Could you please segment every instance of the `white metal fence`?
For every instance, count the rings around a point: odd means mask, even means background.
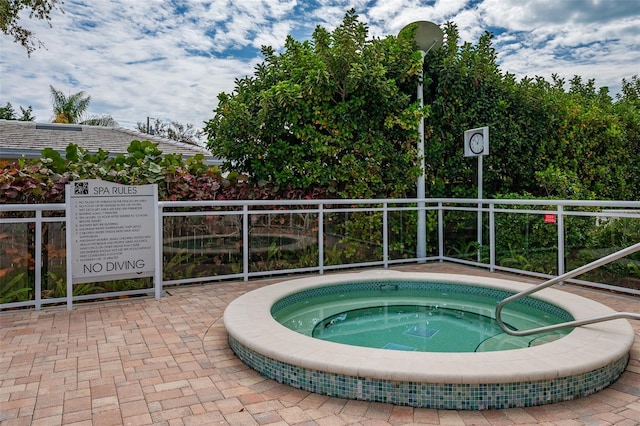
[[[415,199],[384,199],[380,200],[344,200],[159,202],[161,226],[158,232],[162,240],[161,282],[155,284],[151,278],[74,285],[73,301],[127,297],[139,294],[151,294],[168,286],[301,273],[316,273],[347,268],[386,267],[398,264],[437,261],[456,262],[490,269],[547,277],[559,275],[640,240],[640,202],[600,201],[528,200],[425,199],[426,256],[416,257],[417,204]],[[66,303],[66,277],[65,204],[0,206],[0,310],[58,304]],[[640,295],[640,256],[634,255],[580,278],[579,283]]]

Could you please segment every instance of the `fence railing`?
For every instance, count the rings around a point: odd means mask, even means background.
[[[547,278],[562,274],[640,240],[640,202],[609,201],[525,200],[430,199],[424,200],[426,256],[417,257],[417,204],[415,199],[384,199],[380,200],[344,200],[160,202],[158,206],[161,225],[158,231],[162,243],[161,282],[156,283],[150,278],[73,285],[73,301],[115,298],[148,293],[169,286],[301,273],[316,273],[349,268],[376,267],[386,268],[397,264],[444,261]],[[65,204],[0,206],[0,310],[31,307],[37,310],[44,306],[66,303],[66,277]],[[633,255],[615,262],[603,270],[590,271],[575,282],[640,296],[640,257]]]

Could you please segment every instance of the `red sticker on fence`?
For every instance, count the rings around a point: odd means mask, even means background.
[[[544,222],[546,223],[555,224],[556,222],[556,215],[554,214],[544,214]]]

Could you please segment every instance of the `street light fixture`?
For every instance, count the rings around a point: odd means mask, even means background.
[[[438,25],[428,21],[416,21],[404,27],[400,32],[409,31],[413,30],[413,32],[416,44],[422,55],[419,82],[417,90],[417,96],[420,108],[424,106],[424,89],[423,85],[424,69],[424,58],[432,49],[436,49],[442,46],[444,35],[442,29]],[[420,166],[421,172],[418,178],[417,183],[418,217],[417,242],[416,254],[418,259],[422,259],[426,258],[426,215],[424,197],[425,199],[425,165],[424,134],[424,119],[420,118],[419,129],[420,137],[418,143],[418,154],[420,158]]]

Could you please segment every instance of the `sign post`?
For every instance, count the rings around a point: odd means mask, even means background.
[[[464,132],[464,157],[477,157],[478,167],[477,165],[478,181],[478,204],[477,227],[477,241],[478,245],[477,256],[477,261],[481,262],[482,233],[483,183],[483,156],[489,155],[489,126],[471,129]]]
[[[144,277],[151,276],[158,281],[155,272],[157,268],[157,210],[158,200],[157,185],[132,186],[97,180],[72,181],[66,189],[67,245],[67,308],[72,309],[73,284]],[[155,287],[159,286],[160,282],[154,282]]]

